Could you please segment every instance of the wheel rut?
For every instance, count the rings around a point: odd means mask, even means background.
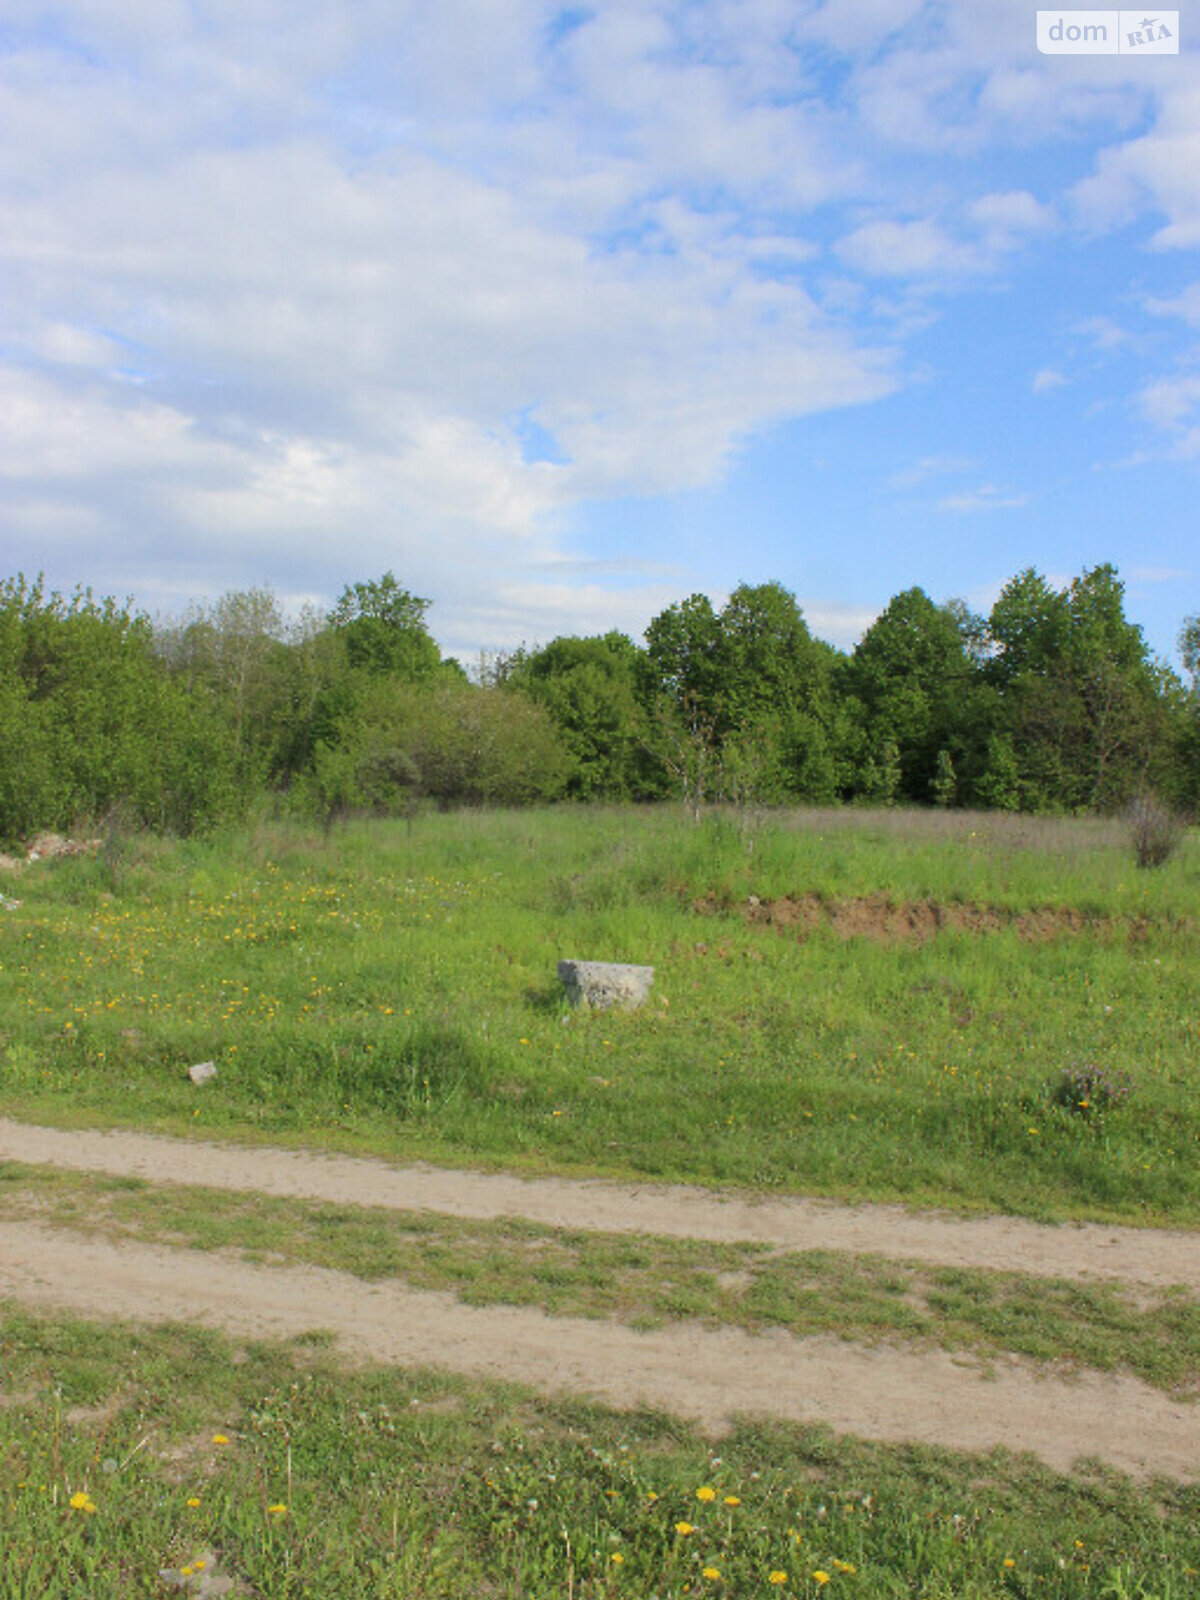
[[[586,1394],[618,1407],[653,1406],[720,1432],[739,1414],[820,1423],[862,1437],[985,1451],[1000,1444],[1067,1471],[1078,1458],[1097,1458],[1132,1475],[1200,1479],[1200,1405],[1164,1394],[1125,1374],[1064,1374],[1009,1356],[992,1362],[889,1344],[863,1349],[842,1340],[678,1325],[645,1333],[608,1321],[550,1316],[524,1307],[469,1307],[448,1294],[373,1283],[317,1267],[254,1266],[230,1255],[90,1238],[34,1222],[0,1221],[0,1294],[31,1306],[140,1321],[189,1320],[245,1337],[287,1336],[327,1328],[350,1359],[445,1367],[471,1376],[522,1382],[550,1391]],[[757,1240],[795,1249],[839,1249],[1056,1276],[1200,1287],[1200,1234],[1088,1226],[1051,1228],[1008,1218],[956,1219],[873,1206],[842,1207],[809,1200],[752,1201],[698,1190],[460,1172],[290,1151],[255,1149],[131,1133],[48,1130],[0,1118],[0,1159],[216,1188],[474,1217],[520,1216],[554,1226],[720,1240]]]

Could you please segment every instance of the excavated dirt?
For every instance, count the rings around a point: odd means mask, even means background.
[[[832,901],[814,892],[768,900],[751,895],[747,901],[730,904],[712,893],[694,902],[693,910],[705,915],[733,912],[750,923],[767,925],[803,939],[826,927],[845,939],[864,938],[883,943],[924,943],[942,932],[992,933],[1011,930],[1024,940],[1042,942],[1089,933],[1105,937],[1124,936],[1133,943],[1146,938],[1151,924],[1145,917],[1116,918],[1086,914],[1071,908],[1048,907],[1019,913],[968,902],[941,902],[930,899],[897,903],[883,893]]]
[[[864,1350],[843,1341],[681,1325],[652,1332],[514,1307],[467,1307],[447,1294],[369,1283],[315,1267],[252,1265],[226,1255],[88,1238],[33,1222],[0,1222],[0,1293],[30,1305],[139,1320],[190,1320],[250,1338],[332,1329],[349,1358],[440,1366],[478,1377],[518,1380],[546,1390],[585,1393],[619,1407],[649,1405],[675,1412],[719,1433],[739,1413],[821,1423],[861,1437],[984,1450],[999,1445],[1031,1452],[1064,1471],[1082,1457],[1097,1458],[1136,1476],[1200,1480],[1200,1406],[1168,1396],[1128,1376],[1092,1373],[1066,1376],[1008,1357],[983,1368],[976,1360],[891,1345]],[[0,1121],[0,1158],[224,1188],[481,1216],[513,1214],[566,1226],[857,1250],[915,1258],[1200,1288],[1200,1235],[1097,1227],[1045,1228],[1004,1218],[954,1219],[872,1207],[845,1208],[800,1200],[757,1203],[696,1191],[444,1171],[276,1150],[244,1149],[125,1133],[65,1132]]]

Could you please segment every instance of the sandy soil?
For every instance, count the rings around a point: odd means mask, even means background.
[[[303,1152],[187,1141],[123,1131],[63,1131],[0,1119],[0,1158],[168,1182],[402,1210],[427,1210],[470,1219],[512,1215],[556,1227],[703,1239],[721,1242],[759,1241],[787,1249],[831,1249],[946,1265],[976,1265],[1060,1278],[1129,1281],[1153,1287],[1184,1285],[1200,1290],[1200,1232],[1154,1230],[1092,1224],[1047,1226],[999,1215],[962,1219],[882,1205],[849,1206],[798,1198],[762,1200],[675,1185],[623,1185],[595,1180],[539,1179],[422,1166],[393,1167],[383,1162]]]
[[[317,1328],[333,1330],[350,1356],[407,1365],[438,1365],[478,1377],[515,1379],[544,1389],[586,1393],[616,1406],[653,1405],[720,1430],[738,1413],[814,1422],[867,1438],[1031,1451],[1062,1470],[1081,1457],[1095,1457],[1132,1474],[1200,1480],[1200,1406],[1171,1398],[1125,1375],[1049,1373],[1012,1358],[985,1369],[973,1360],[892,1346],[863,1350],[843,1341],[681,1326],[646,1333],[608,1322],[553,1317],[523,1308],[463,1306],[449,1295],[364,1282],[312,1267],[253,1266],[229,1257],[130,1242],[114,1244],[27,1222],[0,1222],[0,1293],[28,1304],[138,1320],[193,1320],[243,1336],[289,1335]],[[1200,1235],[1087,1226],[1051,1229],[999,1217],[963,1221],[888,1208],[845,1208],[802,1200],[755,1202],[695,1191],[443,1171],[276,1150],[251,1150],[126,1133],[62,1132],[0,1120],[0,1158],[145,1177],[149,1179],[479,1217],[511,1213],[562,1226],[718,1239],[759,1239],[796,1248],[839,1248],[920,1259],[1200,1288]]]

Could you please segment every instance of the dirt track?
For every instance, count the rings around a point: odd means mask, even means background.
[[[838,1430],[883,1440],[909,1439],[977,1450],[1003,1443],[1065,1469],[1079,1456],[1095,1456],[1136,1475],[1200,1479],[1200,1405],[1175,1400],[1125,1375],[1052,1375],[1012,1358],[997,1363],[990,1377],[972,1360],[890,1346],[865,1351],[845,1342],[679,1326],[647,1334],[606,1322],[552,1317],[523,1308],[467,1308],[452,1297],[388,1284],[374,1286],[318,1268],[256,1267],[229,1258],[136,1243],[112,1244],[29,1223],[0,1223],[0,1293],[29,1304],[147,1320],[188,1319],[247,1335],[292,1334],[315,1328],[333,1329],[349,1355],[395,1363],[440,1365],[477,1376],[512,1378],[550,1389],[588,1393],[618,1406],[654,1405],[720,1429],[737,1412],[825,1422]],[[755,1239],[790,1247],[844,1249],[925,1261],[1012,1268],[1030,1273],[1200,1288],[1200,1234],[1097,1227],[1048,1228],[1004,1218],[957,1220],[885,1207],[841,1207],[805,1200],[754,1202],[701,1191],[463,1173],[274,1150],[254,1150],[122,1133],[62,1132],[0,1120],[0,1159],[354,1204],[428,1210],[470,1217],[516,1214],[556,1226],[725,1240]]]

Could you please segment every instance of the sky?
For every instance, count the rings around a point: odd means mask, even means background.
[[[795,594],[814,633],[848,649],[893,595],[914,585],[986,612],[1007,580],[1030,566],[1061,587],[1088,567],[1113,562],[1152,651],[1172,661],[1181,622],[1200,608],[1200,8],[1178,12],[1178,55],[1041,55],[1033,6],[1006,0],[606,0],[573,5],[526,0],[0,0],[0,577],[41,572],[63,593],[85,584],[167,618],[228,591],[269,586],[290,614],[388,571],[432,604],[426,620],[443,649],[462,658],[616,627],[636,638],[663,607],[700,591],[719,604],[738,583],[777,580]]]

